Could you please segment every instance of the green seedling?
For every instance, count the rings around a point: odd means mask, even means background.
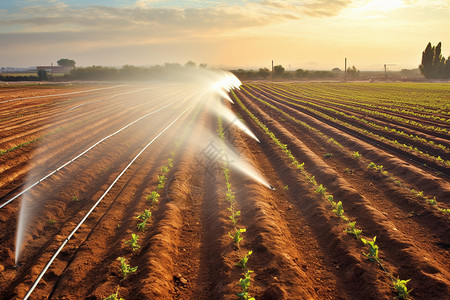
[[[315,179],[315,178],[314,174],[313,176],[310,176],[306,175],[307,179],[315,185],[317,185],[317,183]]]
[[[140,231],[144,232],[145,230],[146,225],[147,221],[147,219],[146,219],[141,222],[137,224],[137,228],[139,232]]]
[[[134,267],[130,267],[130,265],[125,261],[127,261],[126,258],[122,257],[118,257],[117,260],[120,260],[121,266],[122,275],[123,279],[127,279],[125,278],[129,275],[128,274],[136,272],[138,266]]]
[[[228,208],[229,212],[230,210],[231,215],[229,217],[235,227],[236,223],[237,225],[237,221],[238,217],[242,214],[241,213],[240,211],[234,212],[235,211],[231,208]]]
[[[348,222],[346,232],[350,234],[352,234],[358,239],[360,239],[360,234],[361,236],[362,231],[361,229],[357,229],[356,226],[356,222]]]
[[[316,187],[315,193],[321,194],[325,194],[326,188],[325,189],[321,183],[317,188]]]
[[[147,220],[147,219],[151,218],[151,211],[146,209],[145,208],[144,213],[141,214],[136,217],[135,218],[143,220]]]
[[[334,200],[333,202],[334,199],[334,196],[332,195],[327,195],[327,198],[330,203],[334,204]]]
[[[130,245],[133,251],[134,251],[140,248],[140,246],[138,244],[138,235],[136,234],[132,234],[130,240],[125,241],[125,244]]]
[[[230,204],[235,202],[235,195],[232,193],[234,192],[228,191],[226,193],[226,199]]]
[[[55,224],[56,222],[57,221],[53,219],[49,219],[46,221],[47,225],[51,225],[50,226]]]
[[[239,247],[239,243],[241,242],[243,238],[241,236],[242,233],[246,232],[246,229],[244,228],[240,229],[236,228],[234,234],[228,233],[228,234],[232,239],[235,244]]]
[[[335,202],[331,203],[333,204],[335,208],[332,211],[339,217],[343,217],[344,213],[344,211],[343,206],[341,201],[340,201],[336,203]]]
[[[73,196],[71,199],[72,201],[77,202],[79,201],[79,198],[77,196]]]
[[[401,299],[409,299],[409,294],[411,291],[412,290],[408,290],[406,285],[410,280],[411,279],[405,280],[401,280],[398,278],[397,278],[394,283],[394,287],[396,290],[398,294],[398,298]]]
[[[332,153],[327,153],[322,156],[325,158],[331,158],[332,157]]]
[[[286,187],[285,185],[283,189],[286,191],[290,190],[289,189],[288,185],[286,185]]]
[[[446,209],[438,208],[438,210],[444,213],[449,214],[450,214],[450,209]]]
[[[150,201],[152,205],[159,202],[159,199],[160,195],[155,191],[154,190],[151,194],[147,195],[146,199]]]
[[[352,157],[359,158],[361,157],[361,153],[360,155],[358,151],[354,151],[352,155],[354,156]]]
[[[363,252],[363,253],[369,260],[373,261],[380,262],[378,255],[378,246],[375,244],[376,240],[376,236],[375,236],[372,241],[368,241],[362,237],[361,240],[364,244],[368,246],[369,252],[367,254]]]
[[[437,202],[435,197],[432,198],[434,199],[426,199],[426,202],[431,205],[437,205]]]
[[[252,251],[250,250],[247,255],[246,255],[240,259],[240,261],[235,265],[238,266],[239,266],[243,268],[244,269],[248,268],[246,266],[246,265],[248,261],[249,257],[252,253]]]
[[[106,300],[124,300],[123,298],[119,298],[119,288],[118,286],[116,293],[112,294],[105,298],[103,299]]]
[[[162,174],[167,174],[169,172],[169,168],[167,166],[163,166],[162,168],[161,166],[161,170]]]
[[[166,181],[167,179],[163,173],[160,177],[160,175],[157,175],[158,181],[158,189],[163,189]]]
[[[254,271],[248,270],[247,269],[245,273],[243,273],[244,277],[239,279],[239,284],[242,290],[242,292],[237,294],[239,300],[255,300],[255,298],[249,296],[249,289],[251,285],[251,274]]]
[[[173,159],[171,158],[168,159],[168,164],[169,168],[172,168],[173,166]]]

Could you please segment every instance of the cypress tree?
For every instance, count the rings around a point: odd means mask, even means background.
[[[422,53],[422,62],[419,68],[421,72],[424,76],[426,78],[431,78],[433,71],[432,73],[433,68],[432,67],[434,55],[434,47],[431,46],[431,42],[429,42],[425,49]]]

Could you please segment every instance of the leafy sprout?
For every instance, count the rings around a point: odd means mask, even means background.
[[[138,235],[136,234],[131,234],[131,239],[126,241],[125,240],[125,244],[130,245],[130,246],[132,249],[134,251],[140,248],[140,246],[138,244]]]
[[[118,257],[117,260],[120,260],[121,266],[122,275],[123,279],[127,279],[125,278],[129,275],[127,274],[133,273],[137,271],[138,266],[134,267],[130,267],[130,266],[127,262],[126,258],[122,257]]]

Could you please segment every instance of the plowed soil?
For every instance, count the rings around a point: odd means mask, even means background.
[[[270,138],[238,104],[227,104],[259,139],[259,143],[231,125],[224,137],[276,190],[271,190],[231,168],[231,185],[236,197],[237,210],[241,211],[237,226],[246,229],[238,252],[228,234],[233,228],[229,218],[225,179],[220,167],[205,166],[202,162],[205,147],[212,141],[205,137],[205,131],[215,135],[219,119],[204,105],[199,105],[184,115],[166,131],[131,165],[56,258],[29,299],[102,299],[116,292],[124,299],[237,299],[242,269],[236,265],[242,253],[252,251],[247,266],[253,272],[249,294],[257,299],[394,299],[397,295],[388,274],[363,254],[369,251],[361,242],[345,232],[346,224],[332,212],[332,207]],[[0,299],[22,299],[47,262],[71,231],[136,155],[191,103],[182,99],[183,93],[143,86],[74,86],[65,89],[17,88],[1,95],[0,101],[42,95],[61,94],[84,90],[97,89],[84,93],[16,100],[0,104],[0,191],[0,204],[5,203],[29,185],[75,157],[93,145],[144,115],[151,114],[103,141],[79,158],[0,210]],[[245,85],[235,96],[284,144],[336,201],[341,201],[349,220],[355,221],[370,241],[375,235],[382,264],[395,278],[406,279],[413,299],[447,299],[450,294],[450,218],[411,189],[437,199],[440,208],[450,208],[450,180],[443,171],[439,173],[393,149],[387,148],[280,100],[267,89],[264,93]],[[139,232],[139,249],[132,251],[124,242],[136,231],[137,216],[150,206],[146,196],[157,189],[158,177],[169,159],[174,159],[164,189],[159,189],[160,201],[150,207],[152,214],[144,232]],[[32,207],[25,245],[15,266],[16,233],[21,202],[28,200]],[[125,257],[131,266],[138,266],[138,270],[122,280],[118,257]],[[384,166],[391,176],[385,176],[367,167],[371,161]],[[317,130],[307,130],[293,119],[301,120]],[[254,95],[280,109],[274,109],[256,100]],[[435,135],[434,140],[449,143],[448,139]],[[327,142],[331,137],[343,146]],[[352,151],[358,151],[362,157],[355,158]]]

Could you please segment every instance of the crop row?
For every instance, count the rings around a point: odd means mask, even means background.
[[[236,205],[235,193],[233,191],[231,187],[230,176],[230,170],[227,164],[223,164],[222,169],[224,174],[226,186],[225,199],[228,204],[229,220],[231,221],[232,229],[228,234],[232,241],[239,257],[239,261],[235,264],[242,269],[244,277],[239,279],[240,292],[236,293],[239,300],[255,300],[255,298],[250,296],[251,278],[253,271],[248,268],[247,264],[252,251],[244,251],[241,246],[241,243],[244,238],[243,233],[245,233],[246,229],[238,225],[238,221],[242,211],[237,210]],[[224,143],[225,135],[223,127],[222,120],[218,117],[218,132],[222,145],[222,151],[224,151]]]
[[[272,140],[284,153],[295,167],[311,184],[311,188],[325,200],[330,203],[330,207],[333,213],[334,213],[347,224],[347,233],[353,235],[367,247],[368,253],[363,253],[369,260],[377,263],[382,268],[392,281],[393,286],[397,292],[400,299],[408,299],[410,291],[407,288],[407,284],[410,280],[401,280],[399,277],[395,278],[393,274],[387,270],[379,256],[379,248],[376,244],[376,235],[372,240],[366,239],[362,237],[362,230],[356,227],[356,222],[351,220],[345,215],[343,206],[341,201],[335,202],[333,195],[326,192],[326,188],[323,184],[319,184],[314,176],[305,170],[305,162],[300,163],[288,148],[288,146],[280,141],[271,130],[252,113],[248,110],[236,94],[232,92],[233,97],[239,105],[249,116]]]
[[[312,93],[305,93],[302,86],[282,85],[284,86],[271,86],[270,88],[275,89],[280,92],[287,93],[290,95],[306,99],[310,101],[315,101],[319,103],[326,103],[334,107],[339,106],[347,110],[353,111],[365,115],[384,120],[390,123],[395,123],[406,125],[419,130],[424,130],[436,133],[447,134],[449,133],[446,127],[448,125],[447,121],[438,123],[439,124],[433,123],[429,124],[425,117],[414,116],[409,118],[403,114],[399,113],[389,113],[382,109],[370,107],[372,104],[366,105],[367,107],[361,105],[359,99],[346,104],[343,103],[339,100],[335,99],[336,95],[322,96],[320,90],[317,90]],[[373,95],[367,95],[366,100],[377,101],[370,97]],[[269,88],[269,86],[265,84],[264,88]]]
[[[165,187],[167,180],[167,176],[170,170],[173,166],[173,159],[176,152],[172,152],[171,157],[167,159],[167,164],[162,166],[160,175],[157,175],[157,185],[156,189],[147,195],[146,199],[148,202],[148,207],[134,218],[137,220],[135,229],[135,233],[132,233],[129,240],[124,241],[124,245],[132,251],[132,253],[140,248],[139,241],[139,232],[141,236],[145,233],[147,224],[151,222],[152,210],[156,210],[160,197],[160,193]],[[120,273],[122,278],[120,282],[121,283],[126,279],[128,275],[137,271],[138,266],[132,267],[127,263],[128,259],[124,257],[118,257],[117,260],[120,261]],[[119,298],[120,283],[116,292],[103,299],[106,300],[123,300],[123,298]]]
[[[286,97],[290,99],[290,100],[283,99],[284,95],[283,95],[274,91],[272,92],[271,97],[288,104],[302,109],[307,111],[313,114],[321,117],[327,120],[340,125],[364,135],[369,136],[375,139],[386,143],[390,145],[408,152],[417,156],[422,156],[431,160],[440,165],[450,165],[450,160],[445,159],[440,156],[435,156],[431,154],[425,152],[419,149],[415,146],[400,143],[396,139],[392,139],[378,134],[368,130],[364,128],[359,127],[335,117],[329,115],[320,111],[298,103],[299,102],[309,102],[307,101],[303,101],[293,97]],[[334,111],[330,108],[324,108],[317,104],[312,104],[323,110]],[[258,100],[260,99],[254,95],[243,88],[250,96]]]
[[[318,138],[324,142],[329,143],[338,147],[338,150],[351,154],[351,156],[358,159],[358,161],[362,161],[361,156],[358,151],[354,151],[345,147],[333,139],[329,137],[316,128],[311,126],[287,113],[283,110],[279,108],[260,98],[253,96],[253,98],[259,101],[269,107],[275,110],[312,133]],[[438,202],[435,196],[432,197],[424,195],[423,191],[417,191],[413,188],[409,187],[399,179],[392,174],[383,169],[383,166],[377,165],[372,162],[368,162],[368,169],[373,169],[392,181],[398,186],[405,188],[411,194],[418,197],[438,210],[445,213],[449,213],[449,209],[441,207]],[[245,87],[241,87],[242,90],[245,91]],[[294,163],[294,165],[298,166],[298,163]]]
[[[390,89],[386,89],[386,85],[374,85],[360,84],[355,87],[353,85],[331,84],[310,84],[308,85],[302,85],[302,91],[306,97],[317,96],[324,100],[329,100],[336,104],[340,103],[344,103],[360,107],[386,111],[397,114],[407,115],[440,121],[446,123],[450,122],[448,118],[439,116],[449,116],[450,114],[445,93],[442,93],[445,89],[434,91],[435,85],[432,88],[428,86],[424,86],[422,90],[418,91],[410,85],[402,86],[401,90],[398,85]],[[290,87],[295,88],[295,85],[289,85]]]

